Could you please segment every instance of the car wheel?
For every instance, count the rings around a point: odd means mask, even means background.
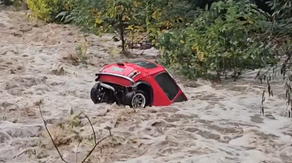
[[[96,104],[97,102],[98,104],[100,100],[98,95],[99,93],[99,83],[96,83],[92,88],[90,93],[91,97],[91,100]]]
[[[133,108],[145,108],[146,106],[147,100],[146,96],[144,92],[140,90],[139,90],[135,92],[131,92],[126,95],[126,100],[127,100],[126,104]]]

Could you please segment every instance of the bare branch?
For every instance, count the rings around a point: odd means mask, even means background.
[[[85,116],[87,119],[91,127],[93,133],[94,139],[94,143],[96,144],[97,143],[96,134],[92,123],[91,122],[91,121],[87,115],[82,112],[80,113]]]
[[[75,157],[76,163],[78,163],[78,151],[81,141],[78,142],[80,143],[78,143]]]
[[[261,109],[260,113],[264,115],[264,106],[265,98],[265,94],[266,90],[265,89],[262,93],[262,99],[260,109]]]
[[[94,146],[88,153],[81,163],[84,163],[87,159],[92,153],[99,144],[107,138],[111,136],[112,135],[109,135],[99,140]]]
[[[85,163],[85,162],[96,148],[99,144],[107,138],[113,135],[111,133],[109,129],[109,135],[104,137],[98,141],[97,142],[96,135],[96,134],[92,123],[88,116],[82,112],[81,113],[76,116],[84,115],[88,121],[92,129],[93,134],[94,138],[94,145],[91,150],[87,153],[86,157],[83,159],[81,163]],[[41,105],[42,101],[39,102],[35,104],[38,106],[40,114],[44,124],[46,130],[53,144],[59,155],[61,159],[64,163],[68,163],[63,157],[54,140],[47,126],[47,124],[43,116],[40,105]],[[78,150],[80,143],[81,145],[82,140],[79,140],[77,147],[77,150],[75,158],[76,158],[76,163],[78,162]],[[102,148],[101,151],[102,153]]]
[[[109,132],[110,134],[107,136],[101,139],[97,142],[96,135],[93,125],[90,120],[88,116],[82,112],[80,113],[85,116],[87,119],[92,129],[92,130],[94,137],[94,142],[95,142],[93,147],[88,153],[81,163],[84,163],[96,148],[102,141],[111,136],[113,135],[111,133],[109,129]]]
[[[56,144],[52,137],[52,136],[48,128],[47,129],[47,124],[43,116],[41,109],[40,104],[37,104],[37,105],[39,109],[40,114],[44,124],[46,130],[52,142],[60,157],[63,162],[68,163],[63,157]]]

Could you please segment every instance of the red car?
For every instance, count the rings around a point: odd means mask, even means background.
[[[143,108],[147,106],[166,106],[171,104],[177,102],[187,101],[187,98],[175,81],[172,77],[164,67],[156,63],[148,61],[141,60],[128,63],[129,62],[111,64],[104,67],[100,72],[96,74],[97,77],[95,81],[97,82],[91,90],[91,99],[95,104],[100,103],[115,103],[119,105],[128,105],[134,108]]]

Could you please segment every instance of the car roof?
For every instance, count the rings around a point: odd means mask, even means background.
[[[129,65],[132,64],[136,66],[134,67],[138,66],[140,70],[143,70],[149,74],[154,74],[156,73],[164,70],[164,67],[163,66],[151,61],[145,60],[136,60],[134,61],[126,63]]]
[[[156,68],[160,65],[158,65],[155,63],[145,60],[137,60],[135,61],[129,63],[131,63],[139,66],[143,68],[148,69]]]

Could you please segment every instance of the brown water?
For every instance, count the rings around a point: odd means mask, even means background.
[[[73,140],[74,134],[68,129],[62,130],[57,124],[68,119],[71,108],[75,112],[84,111],[90,118],[96,131],[96,137],[101,138],[109,133],[106,128],[110,127],[114,136],[101,143],[102,153],[98,147],[90,158],[92,162],[160,163],[167,162],[178,163],[258,163],[262,162],[273,163],[291,162],[292,150],[290,138],[291,132],[291,119],[287,118],[285,100],[277,96],[266,98],[266,116],[260,115],[261,92],[264,86],[257,86],[248,80],[256,73],[247,74],[245,82],[232,82],[216,86],[205,81],[199,81],[196,88],[184,86],[184,82],[180,82],[183,89],[188,96],[189,101],[165,107],[151,107],[134,112],[133,109],[104,104],[95,106],[89,98],[89,91],[94,83],[94,73],[100,69],[104,64],[122,60],[116,53],[118,43],[110,41],[110,37],[106,36],[101,38],[91,35],[87,37],[89,46],[87,52],[90,63],[86,65],[79,64],[73,65],[70,55],[76,55],[75,47],[84,42],[81,32],[69,25],[46,24],[27,20],[23,12],[3,10],[0,14],[0,162],[15,163],[33,163],[42,162],[46,163],[61,162],[59,157],[43,127],[38,108],[35,103],[43,98],[44,102],[42,108],[44,116],[48,123],[53,136],[60,147],[60,151],[68,162],[75,162],[77,152],[79,163],[93,144],[85,139],[92,136],[91,129],[86,120],[82,119],[82,124],[74,128],[84,139],[77,149],[78,142]],[[64,71],[60,72],[61,67]]]

